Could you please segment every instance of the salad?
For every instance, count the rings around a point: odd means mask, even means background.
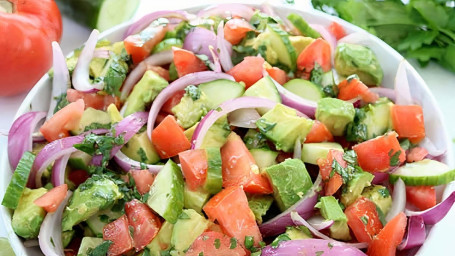
[[[455,172],[442,162],[446,153],[437,149],[425,135],[423,110],[412,97],[406,77],[406,61],[400,64],[393,89],[382,87],[384,72],[374,52],[358,42],[359,34],[346,35],[343,26],[334,22],[328,27],[308,23],[297,13],[280,18],[269,6],[259,9],[239,4],[223,4],[210,7],[194,14],[183,11],[160,11],[149,14],[128,27],[123,41],[113,42],[98,38],[98,31],[94,30],[83,48],[75,50],[72,56],[65,59],[57,43],[53,43],[52,98],[48,112],[27,112],[15,121],[9,133],[8,150],[9,161],[14,173],[1,204],[12,210],[12,227],[16,234],[30,244],[35,240],[45,255],[294,255],[376,255],[415,254],[426,238],[427,231],[445,216],[455,201],[455,192],[437,205],[435,188],[455,180]]]

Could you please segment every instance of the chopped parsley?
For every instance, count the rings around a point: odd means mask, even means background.
[[[90,125],[86,126],[85,125],[84,132],[86,132],[91,130],[100,129],[110,129],[111,127],[111,123],[103,124],[95,122],[91,123]]]
[[[201,92],[199,88],[193,85],[189,85],[189,86],[185,88],[185,95],[189,96],[193,101],[194,101],[198,100],[201,96]]]
[[[360,217],[361,221],[365,224],[363,225],[368,225],[369,219],[369,217],[365,215],[364,215]]]
[[[231,238],[230,241],[230,249],[235,249],[237,246],[237,240],[235,238]]]
[[[328,243],[328,248],[332,249],[333,248],[333,244],[332,243]]]
[[[349,164],[353,165],[357,165],[357,156],[354,150],[350,150],[346,151],[343,155],[343,159]]]
[[[260,119],[256,122],[258,122],[258,125],[257,125],[261,133],[266,133],[274,128],[277,124],[278,123],[272,123],[268,122],[264,119]]]
[[[214,240],[214,245],[216,249],[219,249],[221,245],[221,243],[220,238],[219,240],[218,238]]]
[[[105,223],[109,223],[109,216],[107,215],[103,214],[98,216],[100,217],[99,218],[101,222]]]
[[[275,238],[275,240],[271,243],[271,247],[273,248],[277,248],[278,247],[280,242],[285,241],[291,240],[291,239],[286,233],[282,233],[284,234],[281,234]]]
[[[120,136],[115,137],[108,135],[103,135],[89,134],[85,136],[85,137],[82,143],[74,145],[74,149],[75,148],[93,156],[96,155],[102,155],[102,159],[101,164],[102,167],[106,167],[110,158],[111,151],[115,146],[119,146],[124,144],[124,139],[123,135],[118,135]]]
[[[401,150],[397,150],[394,154],[393,149],[391,149],[388,154],[390,158],[390,166],[398,166],[400,163],[399,157],[401,154]]]
[[[137,152],[140,157],[141,161],[140,164],[140,168],[143,169],[147,169],[146,161],[147,162],[148,162],[148,158],[146,154],[146,153],[142,147],[138,149],[138,152]]]
[[[317,85],[322,86],[322,82],[323,74],[324,73],[321,66],[316,62],[314,62],[314,68],[311,70],[310,75],[310,81]]]
[[[69,104],[69,101],[67,99],[67,93],[64,93],[54,98],[56,101],[57,102],[55,107],[53,111],[54,114],[61,109]]]
[[[89,256],[102,256],[107,255],[108,250],[110,246],[113,242],[108,240],[106,241],[104,241],[99,245],[93,249],[89,249],[91,250],[87,252],[87,255]]]
[[[323,253],[324,255],[324,251],[316,251],[315,254],[317,256],[321,256]]]
[[[381,188],[377,190],[380,195],[384,198],[389,197],[390,195],[390,193],[388,189],[386,188]]]

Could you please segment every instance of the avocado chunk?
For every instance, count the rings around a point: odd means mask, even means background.
[[[93,108],[89,107],[90,108],[85,109],[82,116],[78,126],[70,132],[75,135],[81,134],[82,132],[94,129],[105,128],[110,128],[111,120],[109,114],[101,110],[97,110]]]
[[[104,241],[103,238],[89,237],[83,237],[83,238],[80,245],[77,256],[83,256],[90,255],[88,254],[92,251]]]
[[[366,172],[360,171],[354,173],[352,179],[350,179],[343,189],[341,197],[341,201],[346,207],[355,202],[356,200],[361,194],[364,188],[370,186],[374,176],[373,174]]]
[[[192,136],[193,136],[195,129],[196,131],[197,125],[200,123],[198,122],[196,123],[191,127],[185,130],[184,133],[187,139],[190,141],[192,140]]]
[[[256,121],[256,124],[259,130],[265,137],[274,142],[277,149],[287,152],[291,152],[293,151],[296,140],[305,138],[309,132],[313,124],[312,120],[297,116],[297,111],[281,104],[277,104],[274,108],[269,111]]]
[[[341,145],[337,143],[331,142],[323,142],[321,143],[307,143],[303,144],[301,158],[303,162],[312,164],[317,165],[317,160],[321,158],[325,159],[327,156],[330,150],[337,150],[343,152],[345,152],[344,151]]]
[[[315,40],[314,38],[302,36],[289,36],[289,39],[292,45],[296,51],[297,56],[309,45]]]
[[[210,194],[204,191],[200,190],[196,190],[194,191],[189,188],[185,182],[184,189],[184,208],[188,209],[192,209],[199,213],[202,213],[202,208],[204,205],[208,200],[210,198]]]
[[[267,140],[263,134],[259,132],[255,129],[248,129],[248,131],[247,132],[243,138],[243,140],[246,146],[249,150],[253,149],[268,148],[267,141]]]
[[[312,185],[312,181],[303,162],[298,159],[287,159],[283,162],[266,168],[265,172],[272,185],[274,191],[273,195],[281,211],[284,211],[301,199],[308,191]]]
[[[161,160],[155,148],[148,137],[146,131],[136,134],[120,149],[125,155],[134,160],[147,164],[154,164]]]
[[[209,129],[206,134],[200,147],[201,149],[212,148],[220,148],[224,145],[227,140],[228,135],[231,133],[230,127],[227,118],[227,116],[222,116],[224,117],[219,118]]]
[[[66,248],[69,244],[73,238],[75,234],[75,230],[69,230],[71,231],[66,231],[62,232],[62,242],[63,248]]]
[[[100,211],[110,207],[119,199],[123,198],[123,196],[115,182],[106,176],[102,175],[93,175],[78,187],[75,191],[63,213],[62,222],[62,230],[65,231],[71,230],[74,225],[86,220]]]
[[[112,123],[116,123],[121,121],[123,118],[116,106],[115,104],[110,104],[107,109],[107,112],[109,116]]]
[[[380,85],[382,81],[383,77],[383,71],[379,62],[375,54],[372,50],[365,46],[345,43],[339,43],[336,49],[334,62],[336,70],[339,75],[347,77],[351,75],[356,74],[364,84],[369,85]]]
[[[190,85],[184,90],[186,91],[184,95],[181,99],[180,103],[173,107],[172,110],[176,118],[179,125],[186,129],[191,127],[195,124],[207,113],[209,109],[207,101],[207,97],[197,86]]]
[[[261,171],[270,166],[277,164],[277,163],[276,159],[279,153],[266,148],[259,148],[257,149],[251,149],[249,150],[254,159],[257,164],[257,165]]]
[[[379,185],[373,185],[369,187],[367,187],[363,190],[362,195],[363,196],[369,199],[376,204],[376,205],[381,211],[384,215],[387,215],[391,207],[392,203],[392,198],[390,194],[390,192],[386,187]]]
[[[176,250],[181,253],[185,252],[191,245],[208,227],[210,222],[201,215],[192,209],[183,210],[173,228],[171,240],[171,246]]]
[[[103,91],[110,95],[120,96],[120,89],[124,82],[127,74],[129,70],[129,66],[126,62],[129,57],[126,53],[126,51],[123,51],[119,54],[112,51],[110,53],[110,57],[105,64],[98,76],[94,76],[94,82],[103,82],[104,86]]]
[[[154,182],[149,191],[149,197],[147,201],[148,206],[151,208],[167,221],[175,225],[184,205],[184,182],[182,172],[179,166],[169,159],[168,161],[157,175]]]
[[[266,195],[248,195],[248,203],[250,208],[255,216],[255,218],[258,224],[262,224],[262,218],[267,212],[270,208],[274,200],[272,196]]]
[[[96,237],[103,237],[103,230],[104,226],[111,222],[115,221],[117,219],[123,215],[122,211],[112,211],[112,207],[107,209],[100,211],[86,220],[87,225]]]
[[[171,240],[173,228],[174,225],[166,221],[162,224],[162,225],[158,233],[153,239],[150,244],[147,245],[148,250],[149,249],[152,256],[161,256],[160,252],[169,249],[170,247]]]
[[[341,136],[343,135],[347,125],[354,120],[355,110],[353,104],[339,99],[333,98],[324,98],[319,100],[315,115],[316,119],[323,123],[329,130],[334,136]]]
[[[47,189],[44,188],[34,189],[25,188],[20,198],[18,205],[13,214],[12,221],[12,227],[15,233],[20,236],[27,239],[37,238],[40,230],[40,227],[43,221],[46,214],[44,209],[34,204],[34,201],[46,193]]]
[[[315,207],[319,208],[322,216],[325,219],[334,221],[334,224],[330,228],[331,237],[336,239],[345,240],[351,240],[350,232],[349,228],[347,224],[347,218],[340,206],[337,200],[332,196],[326,196],[320,198],[319,202],[317,203]]]
[[[127,104],[124,116],[127,116],[133,113],[141,111],[145,111],[146,107],[150,105],[151,103],[157,96],[168,84],[168,82],[156,73],[150,70],[147,70],[141,79],[134,87],[132,91],[128,97],[125,104]]]
[[[290,227],[286,227],[286,231],[285,234],[292,240],[296,240],[307,239],[312,238],[312,235],[308,228],[304,226],[288,226]]]
[[[70,157],[68,160],[68,165],[72,168],[78,170],[84,170],[88,171],[89,170],[89,166],[92,159],[92,156],[82,151],[76,151],[70,155]]]

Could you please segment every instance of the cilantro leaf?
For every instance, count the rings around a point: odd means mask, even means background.
[[[113,242],[108,240],[109,241],[103,241],[103,242],[88,253],[88,256],[102,256],[107,255],[108,250],[110,246]]]

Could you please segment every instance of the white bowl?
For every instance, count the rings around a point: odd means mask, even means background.
[[[412,93],[412,95],[423,107],[427,137],[429,137],[438,149],[446,149],[446,156],[443,161],[453,168],[454,162],[451,144],[441,112],[433,96],[424,81],[411,65],[408,70],[408,78]],[[453,255],[451,246],[453,241],[452,235],[455,228],[455,208],[452,208],[448,215],[439,223],[433,227],[428,238],[423,247],[419,250],[419,255]],[[374,36],[371,36],[372,43],[371,48],[375,52],[384,71],[383,86],[392,88],[396,72],[399,64],[404,59],[401,55],[381,40]],[[47,73],[36,85],[26,97],[18,110],[15,118],[29,111],[48,111],[52,82]],[[364,30],[345,21],[318,11],[312,10],[296,10],[289,6],[273,6],[275,11],[283,17],[292,12],[300,14],[310,23],[320,24],[327,27],[332,21],[336,21],[343,26],[348,34],[356,32],[365,32]],[[0,215],[4,222],[12,246],[17,256],[29,256],[42,255],[38,247],[30,248],[25,248],[21,239],[12,231],[11,220],[12,212],[8,209],[2,206],[0,208]],[[0,174],[3,178],[0,182],[0,194],[4,195],[5,190],[11,178],[12,173],[8,161],[7,154],[2,154],[2,160],[0,164]],[[124,33],[131,22],[128,22],[101,33],[101,37],[114,41],[121,41]],[[445,188],[444,195],[448,196],[451,192],[455,190],[455,183],[452,183]],[[194,12],[206,6],[198,6],[185,10]]]

